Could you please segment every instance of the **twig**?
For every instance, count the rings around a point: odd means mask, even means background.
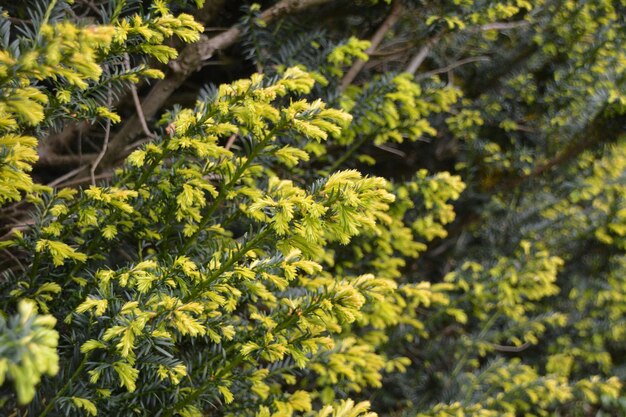
[[[51,16],[52,12],[56,6],[58,0],[51,0],[47,7],[43,17],[39,25],[39,28],[37,32],[36,39],[38,43],[41,39],[42,34],[41,33],[41,29],[45,26],[46,26]]]
[[[225,149],[229,150],[231,148],[235,141],[237,137],[237,135],[236,134],[232,134],[228,139],[226,144],[225,145]]]
[[[384,144],[379,144],[381,145],[375,145],[375,147],[393,154],[397,155],[401,157],[405,157],[406,155],[406,153],[398,149],[388,146]]]
[[[155,134],[150,131],[146,122],[145,116],[143,110],[141,106],[141,102],[139,98],[135,84],[131,83],[130,88],[131,93],[136,110],[136,114],[138,118],[145,135],[150,138],[154,138]],[[126,70],[129,72],[131,71],[130,59],[128,53],[124,53],[124,62]]]
[[[427,40],[425,44],[411,60],[404,71],[414,75],[433,48],[433,45],[445,34],[443,32]],[[516,28],[530,25],[530,21],[525,21],[505,22],[495,22],[475,27],[472,29],[481,31],[496,30],[504,30]],[[447,70],[442,72],[448,72]]]
[[[54,153],[46,149],[40,152],[40,157],[37,163],[40,166],[69,166],[81,164],[83,162],[91,162],[95,160],[99,155],[95,153],[83,154],[76,154],[66,155]]]
[[[21,19],[9,16],[8,19],[11,23],[24,24],[32,24],[32,21],[30,20]]]
[[[142,139],[132,143],[128,145],[124,148],[124,154],[125,154],[134,149],[138,147],[151,141],[150,137],[146,139]]]
[[[489,61],[491,58],[484,56],[480,56],[476,57],[471,57],[460,60],[442,68],[426,72],[419,75],[416,79],[421,79],[430,77],[437,74],[446,73],[458,67],[465,65],[469,63],[483,61]]]
[[[406,73],[414,74],[424,61],[431,50],[431,42],[427,40],[427,42],[410,61],[405,70]]]
[[[26,272],[26,269],[19,259],[8,250],[4,248],[3,252],[7,254],[13,261],[17,263],[22,270],[22,271]]]
[[[491,343],[491,345],[494,349],[495,350],[500,352],[517,353],[521,352],[525,350],[532,345],[528,342],[525,342],[525,343],[519,346],[508,346]]]
[[[87,183],[91,181],[93,183],[94,180],[98,180],[111,178],[114,173],[114,169],[94,176],[88,176],[79,178],[62,183],[58,184],[58,187],[71,187]]]
[[[438,33],[425,40],[423,45],[415,56],[411,60],[404,71],[414,75],[431,51],[433,47],[447,32],[446,31],[442,31]]]
[[[447,72],[448,80],[448,85],[450,86],[454,85],[454,73],[452,69],[451,69]]]
[[[530,25],[530,21],[523,20],[522,21],[506,22],[495,22],[483,25],[478,27],[480,31],[497,30],[505,30],[510,29],[517,28]]]
[[[515,130],[518,131],[526,132],[531,133],[537,133],[538,131],[537,129],[530,127],[517,123],[516,124]]]
[[[74,139],[76,135],[80,135],[88,130],[92,125],[87,121],[81,121],[83,122],[69,124],[61,131],[54,134],[49,135],[45,141],[48,147],[54,149],[58,150],[63,149],[69,149],[69,145]]]
[[[31,226],[35,224],[35,223],[34,219],[26,219],[23,223],[15,225],[9,226],[11,228],[8,232],[1,236],[0,237],[0,241],[3,241],[8,239],[17,231],[22,231],[27,229]]]
[[[105,130],[104,143],[103,141],[102,149],[95,161],[93,163],[90,171],[91,175],[91,179],[92,185],[96,184],[95,172],[99,164],[103,158],[107,151],[110,136],[111,120],[107,118]],[[108,93],[107,105],[110,106],[112,99],[112,94],[109,88]]]
[[[89,165],[84,165],[73,170],[59,177],[53,181],[47,184],[49,186],[54,187],[75,176],[81,172],[89,167]]]
[[[405,46],[397,48],[396,49],[387,51],[388,50],[379,51],[375,51],[369,54],[371,58],[372,57],[392,57],[396,55],[405,54],[406,54],[407,50],[413,49],[413,45],[405,45]],[[388,44],[386,47],[389,48]]]
[[[365,52],[369,54],[376,50],[389,30],[392,28],[400,17],[403,10],[403,6],[399,0],[395,0],[393,3],[392,8],[389,14],[375,33],[370,41],[371,45]],[[354,80],[366,64],[364,60],[357,60],[348,71],[342,80],[339,87],[340,91],[344,91]]]

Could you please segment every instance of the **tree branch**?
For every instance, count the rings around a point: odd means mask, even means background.
[[[414,75],[431,51],[432,47],[447,33],[444,30],[438,33],[425,40],[424,44],[417,53],[411,60],[404,71]]]
[[[77,175],[84,170],[90,167],[88,166],[90,165],[83,165],[63,175],[48,183],[47,185],[53,187],[64,182]]]
[[[226,0],[207,0],[201,8],[196,10],[192,13],[196,21],[206,24],[211,22],[218,15],[224,4]],[[205,27],[205,31],[209,28]]]
[[[173,92],[182,85],[189,76],[200,69],[205,61],[213,57],[216,52],[234,44],[243,31],[237,24],[229,29],[211,38],[203,36],[200,41],[186,46],[180,53],[178,58],[170,63],[170,71],[164,79],[157,82],[152,88],[141,104],[145,119],[155,116]],[[136,115],[126,121],[119,132],[110,140],[108,150],[101,163],[106,166],[110,165],[118,159],[121,152],[134,138],[142,129],[139,119]],[[261,17],[266,23],[288,14],[298,13],[307,9],[330,2],[332,0],[282,0],[261,13]]]
[[[94,161],[90,170],[92,186],[96,186],[96,182],[95,173],[102,159],[106,153],[108,146],[110,137],[111,127],[111,120],[109,117],[106,121],[105,134],[101,152],[99,153],[97,157]],[[112,100],[112,93],[110,88],[108,92],[107,102],[107,106],[110,107]],[[136,110],[141,113],[141,109],[140,107]],[[135,92],[136,95],[136,89]],[[146,128],[147,131],[147,125]]]
[[[46,166],[50,167],[59,166],[73,166],[88,162],[92,162],[97,158],[98,154],[94,153],[84,154],[59,154],[51,152],[42,152],[37,163],[38,166]]]
[[[467,64],[475,62],[484,61],[488,61],[491,59],[485,56],[479,56],[477,57],[469,57],[455,62],[445,67],[423,73],[416,77],[417,80],[429,77],[435,75],[448,72],[454,69]]]
[[[91,175],[71,180],[66,181],[58,184],[58,187],[61,188],[73,187],[79,185],[84,184],[98,180],[111,178],[115,174],[114,170],[108,170],[110,171],[103,172],[92,177]]]
[[[131,84],[130,89],[133,100],[135,106],[136,114],[140,122],[142,128],[145,135],[150,138],[154,138],[155,136],[150,130],[147,124],[140,101],[135,84]],[[130,58],[127,52],[124,55],[124,64],[127,71],[130,72],[131,70]]]
[[[443,32],[427,40],[420,50],[418,52],[411,60],[404,71],[411,74],[415,74],[432,49],[433,45],[445,34]],[[475,27],[473,28],[481,31],[513,29],[530,25],[530,21],[525,21],[503,22],[495,22]]]
[[[428,40],[427,42],[410,61],[405,70],[406,73],[414,74],[421,65],[431,51],[431,47],[432,43]]]
[[[624,127],[626,124],[626,116],[622,115],[613,119],[612,118],[608,124],[603,115],[608,105],[604,105],[597,113],[589,125],[587,130],[581,133],[559,152],[551,158],[539,164],[528,174],[516,177],[511,180],[504,183],[502,188],[510,189],[519,185],[528,180],[542,175],[548,172],[553,168],[567,163],[577,157],[584,152],[606,141],[624,134]],[[583,138],[578,140],[581,136]]]
[[[68,149],[78,135],[86,133],[92,126],[88,121],[83,121],[66,124],[64,128],[59,132],[48,136],[45,140],[45,146],[56,151],[63,149]],[[207,0],[201,9],[196,10],[193,14],[197,22],[204,23],[210,23],[219,13],[226,0]],[[135,85],[131,85],[131,94],[136,109],[138,106],[139,98],[137,94]],[[146,130],[141,120],[143,115],[137,117],[136,122],[142,123],[142,130],[148,131],[146,122]],[[94,7],[91,2],[83,2],[83,4]],[[116,102],[116,107],[120,104]],[[143,119],[145,122],[145,115]]]
[[[80,122],[67,124],[65,128],[58,132],[50,135],[42,141],[44,146],[55,150],[68,149],[76,136],[86,132],[91,126],[90,121],[85,120]]]
[[[501,352],[514,353],[518,353],[523,351],[530,347],[532,345],[528,342],[525,342],[525,343],[519,346],[511,346],[501,345],[493,343],[491,343],[491,345],[494,349],[495,350]]]
[[[517,28],[530,25],[531,24],[529,21],[521,20],[523,21],[503,22],[495,22],[479,26],[480,31],[497,30],[504,30]]]
[[[369,55],[376,50],[389,30],[392,28],[400,17],[404,8],[399,0],[394,0],[390,13],[377,30],[370,41],[371,45],[365,52]],[[366,64],[364,60],[357,60],[345,75],[341,82],[339,89],[343,91],[351,84]]]
[[[105,136],[101,151],[95,159],[90,170],[91,177],[92,181],[92,185],[96,186],[95,185],[96,178],[95,177],[95,173],[99,165],[107,151],[108,146],[109,142],[110,134],[111,121],[107,120],[105,131]]]

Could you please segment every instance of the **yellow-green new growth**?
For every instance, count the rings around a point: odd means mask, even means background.
[[[55,375],[59,368],[57,350],[58,334],[54,329],[57,320],[51,315],[41,315],[37,313],[35,302],[28,300],[23,300],[19,302],[17,314],[6,319],[0,314],[0,345],[2,349],[0,356],[0,386],[7,378],[13,382],[19,403],[24,404],[30,402],[35,394],[35,388],[43,375]]]

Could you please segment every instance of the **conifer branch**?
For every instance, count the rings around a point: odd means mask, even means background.
[[[506,181],[500,185],[507,189],[511,189],[520,185],[526,181],[540,176],[554,168],[570,161],[578,156],[585,151],[607,140],[613,139],[623,133],[624,122],[626,124],[626,116],[622,115],[616,118],[607,124],[602,116],[606,107],[604,105],[590,124],[588,129],[579,135],[583,139],[575,140],[551,158],[533,168],[531,172],[525,175],[519,176],[510,181]]]
[[[75,371],[71,376],[66,383],[49,402],[43,411],[39,415],[39,417],[43,417],[47,416],[54,407],[57,401],[60,397],[66,393],[66,392],[75,381],[77,377],[81,374],[87,362],[89,355],[85,354],[79,365]]]
[[[277,129],[275,129],[270,131],[252,151],[247,157],[245,162],[236,169],[233,175],[227,183],[219,191],[218,195],[209,207],[207,211],[202,218],[195,233],[188,238],[182,252],[186,253],[195,242],[201,232],[211,219],[213,214],[225,198],[227,194],[235,185],[270,139],[274,134]]]
[[[185,81],[189,76],[200,69],[206,61],[212,58],[217,51],[225,49],[234,44],[242,33],[242,29],[238,24],[212,38],[202,37],[200,41],[186,46],[180,53],[178,58],[170,64],[170,71],[164,79],[157,82],[152,88],[141,104],[145,118],[149,119],[156,115],[169,98]],[[141,131],[141,127],[138,116],[136,115],[128,119],[117,134],[111,139],[107,153],[103,161],[106,166],[115,162],[126,145]],[[282,0],[261,13],[260,18],[268,23],[285,15],[298,13],[313,7],[327,3],[332,0]]]

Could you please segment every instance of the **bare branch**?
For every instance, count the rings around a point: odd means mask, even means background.
[[[155,116],[173,92],[182,85],[187,78],[202,67],[204,62],[213,57],[216,52],[234,44],[243,31],[239,26],[234,26],[229,29],[211,38],[203,36],[200,41],[186,46],[180,53],[178,58],[170,63],[170,71],[164,79],[157,82],[152,88],[141,104],[145,119]],[[136,115],[126,121],[122,128],[110,141],[106,155],[103,161],[104,165],[109,165],[116,161],[122,151],[127,145],[143,129]],[[300,12],[310,8],[330,2],[332,0],[282,0],[261,13],[261,17],[265,22],[269,22],[282,16]]]
[[[225,143],[225,149],[230,149],[234,143],[237,137],[237,136],[235,133],[228,138],[226,145]]]
[[[109,170],[111,171],[104,172],[100,174],[92,176],[87,176],[68,181],[58,184],[58,186],[63,188],[76,186],[79,185],[91,182],[93,183],[95,180],[106,179],[110,178],[115,174],[114,170]]]
[[[130,89],[136,111],[136,115],[138,118],[145,135],[150,138],[154,138],[156,136],[149,129],[141,106],[141,102],[139,98],[135,84],[131,84]],[[128,53],[124,53],[124,62],[126,70],[130,72],[131,70],[130,59]]]
[[[91,125],[87,120],[76,123],[69,123],[64,129],[57,133],[50,135],[43,141],[46,147],[56,150],[64,149],[68,149],[76,136],[86,132],[91,126]]]
[[[416,79],[421,79],[431,77],[431,76],[452,71],[454,69],[459,67],[473,62],[488,61],[491,59],[485,56],[479,56],[477,57],[471,57],[460,60],[453,63],[445,67],[420,74]]]
[[[46,151],[41,153],[36,165],[40,166],[73,166],[78,165],[84,162],[90,162],[96,159],[98,155],[94,153],[86,154],[67,154],[69,155],[55,153]]]
[[[497,30],[504,30],[517,28],[526,26],[530,25],[530,21],[523,20],[522,21],[506,22],[495,22],[479,26],[480,31]]]
[[[380,145],[375,145],[375,147],[393,154],[397,155],[401,157],[406,157],[406,153],[400,150],[390,146],[383,144],[378,144]]]
[[[73,170],[57,178],[53,181],[47,184],[47,185],[52,187],[56,186],[73,177],[77,175],[84,170],[85,170],[90,166],[88,165],[84,165]]]
[[[417,53],[411,60],[404,71],[411,74],[415,74],[428,55],[431,51],[433,47],[447,32],[443,31],[425,40],[423,45]]]
[[[418,52],[411,60],[404,71],[414,75],[433,48],[433,45],[442,37],[444,33],[441,33],[426,41],[426,42]],[[530,25],[530,21],[522,20],[524,21],[504,22],[495,22],[467,29],[474,30],[484,31],[493,30],[504,30],[522,27]]]
[[[374,52],[378,47],[387,33],[395,24],[400,17],[401,13],[404,9],[400,1],[396,0],[393,3],[390,13],[377,30],[370,41],[371,45],[366,51],[367,54]],[[344,91],[354,80],[366,64],[364,60],[357,60],[344,76],[339,87],[340,91]]]
[[[27,270],[18,258],[9,251],[10,250],[4,249],[3,252],[9,256],[20,268],[23,272],[27,271]]]
[[[95,172],[98,166],[106,153],[109,142],[111,126],[111,119],[107,118],[105,132],[104,140],[101,151],[93,163],[90,171],[92,186],[96,184]],[[110,108],[112,99],[112,93],[109,88],[108,95],[107,104]]]
[[[405,70],[406,73],[414,74],[421,65],[431,51],[431,43],[427,42],[410,61]]]
[[[142,145],[150,142],[152,140],[149,138],[146,138],[139,140],[128,145],[124,148],[124,150],[123,155],[125,156],[132,150]]]
[[[518,353],[523,351],[532,345],[528,342],[525,342],[525,343],[519,346],[508,346],[491,343],[493,344],[491,344],[494,349],[495,350],[501,352],[514,353]]]
[[[9,239],[17,232],[25,231],[26,230],[35,224],[35,219],[33,218],[27,218],[29,219],[25,219],[22,223],[12,225],[10,230],[6,233],[4,235],[0,236],[0,241],[4,241]]]

